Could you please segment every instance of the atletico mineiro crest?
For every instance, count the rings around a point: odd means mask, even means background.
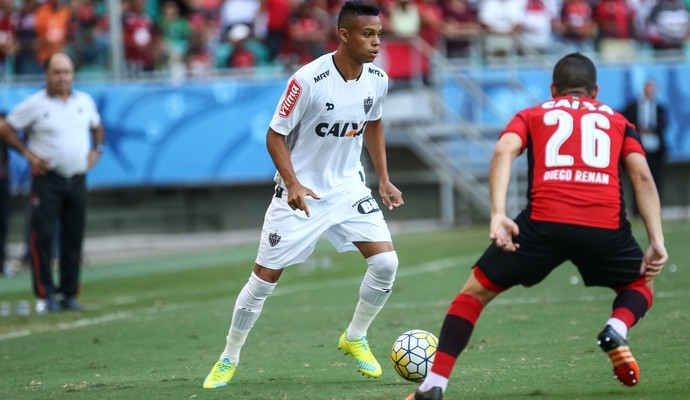
[[[275,233],[270,233],[268,237],[270,246],[273,247],[274,247],[280,242],[281,238],[281,236],[276,233],[278,232],[273,232]]]
[[[365,113],[367,113],[368,114],[371,109],[373,105],[373,100],[371,97],[367,97],[364,101],[363,104]]]

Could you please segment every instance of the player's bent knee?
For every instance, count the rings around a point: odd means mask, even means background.
[[[479,269],[475,267],[469,277],[462,289],[461,293],[469,296],[478,300],[485,306],[506,289],[497,286],[487,279]]]
[[[399,262],[398,261],[397,252],[393,251],[376,254],[366,259],[368,266],[367,275],[372,279],[373,279],[378,287],[387,288],[391,288],[395,279],[396,274]]]
[[[266,299],[274,290],[277,284],[267,282],[259,278],[256,274],[252,273],[247,283],[238,296],[235,306],[237,308],[243,309],[252,312],[260,312]]]

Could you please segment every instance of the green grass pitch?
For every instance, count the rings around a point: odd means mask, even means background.
[[[397,377],[389,361],[389,351],[397,335],[409,329],[426,329],[437,335],[448,305],[469,274],[469,268],[488,243],[487,227],[447,231],[396,235],[394,239],[401,263],[394,294],[369,331],[370,343],[385,371],[380,379],[367,379],[357,373],[353,359],[337,351],[337,340],[352,316],[365,264],[358,253],[337,254],[328,243],[321,243],[308,263],[288,268],[246,343],[237,373],[228,388],[202,390],[202,381],[223,348],[235,297],[248,278],[256,250],[255,245],[153,257],[124,262],[90,265],[84,269],[81,300],[88,308],[86,312],[38,316],[0,318],[0,399],[241,399],[245,400],[308,399],[402,399],[416,386]],[[584,288],[571,264],[565,264],[534,289],[516,288],[502,295],[483,312],[466,353],[459,358],[445,399],[597,399],[643,400],[690,399],[690,326],[688,304],[690,297],[690,274],[688,270],[690,226],[686,221],[665,223],[670,260],[663,274],[657,279],[655,304],[645,319],[629,333],[630,345],[641,366],[641,383],[633,388],[622,387],[614,380],[608,358],[596,347],[596,335],[609,315],[613,293],[603,288]],[[29,276],[0,280],[0,301],[14,302],[29,297]],[[633,224],[643,246],[646,242],[641,222]]]

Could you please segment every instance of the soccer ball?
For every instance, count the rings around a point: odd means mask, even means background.
[[[420,382],[426,377],[427,373],[431,369],[438,345],[438,338],[429,332],[422,330],[410,330],[402,334],[396,339],[391,352],[392,363],[396,372],[404,379],[413,382]]]

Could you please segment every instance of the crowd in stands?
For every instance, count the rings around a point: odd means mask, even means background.
[[[514,54],[548,54],[557,51],[597,52],[603,57],[616,60],[634,57],[642,47],[654,54],[659,52],[684,54],[690,35],[690,0],[374,0],[383,10],[381,16],[386,36],[405,38],[419,37],[451,58],[482,57],[498,57]],[[202,76],[216,69],[300,65],[324,53],[335,49],[337,12],[343,0],[121,0],[124,55],[127,72],[133,76],[141,72],[180,70],[189,75]],[[106,70],[109,66],[110,31],[106,0],[0,0],[0,67],[3,76],[39,74],[48,55],[64,50],[74,58],[78,72]]]

